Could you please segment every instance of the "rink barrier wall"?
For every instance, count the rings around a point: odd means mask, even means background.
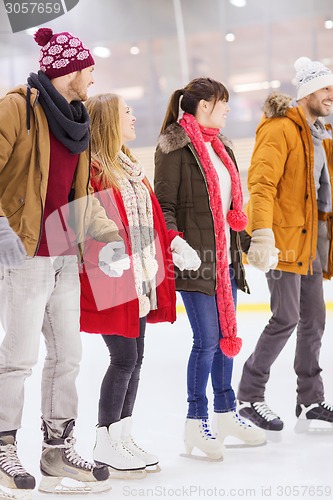
[[[254,303],[250,304],[238,304],[237,307],[237,313],[248,312],[270,312],[270,305],[267,303]],[[180,304],[179,303],[176,307],[177,314],[182,314],[186,313],[184,305]],[[333,310],[333,302],[327,302],[326,305],[326,310]]]

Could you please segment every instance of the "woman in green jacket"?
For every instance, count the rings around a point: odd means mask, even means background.
[[[245,228],[247,219],[242,210],[243,203],[240,178],[229,143],[219,132],[224,127],[229,109],[228,103],[229,95],[223,84],[208,78],[199,78],[192,81],[184,88],[175,91],[171,97],[162,128],[155,156],[155,192],[160,203],[169,229],[174,231],[174,237],[171,243],[175,268],[177,290],[181,293],[193,332],[193,345],[189,360],[187,373],[188,411],[185,428],[185,447],[188,455],[195,446],[213,460],[221,460],[223,456],[223,441],[228,436],[235,436],[250,446],[265,443],[265,434],[260,430],[241,421],[236,412],[235,395],[231,385],[233,357],[240,349],[241,341],[237,336],[235,309],[237,288],[248,291],[241,262],[241,249],[239,232]],[[217,440],[210,431],[206,390],[209,374],[212,381],[214,396],[214,424],[216,428]],[[179,120],[179,106],[184,113]]]

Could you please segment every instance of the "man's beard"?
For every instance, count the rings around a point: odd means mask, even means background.
[[[70,100],[75,100],[84,102],[88,99],[87,90],[82,88],[82,85],[79,79],[76,79],[71,82],[69,89],[69,95],[73,98]]]

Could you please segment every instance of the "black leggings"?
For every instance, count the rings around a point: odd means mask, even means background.
[[[134,405],[137,393],[140,376],[140,372],[144,354],[144,343],[146,324],[146,317],[140,319],[140,336],[137,338],[131,338],[115,335],[102,335],[110,354],[110,364],[106,372],[101,385],[99,405],[98,424],[100,427],[107,426],[124,418],[132,415]]]

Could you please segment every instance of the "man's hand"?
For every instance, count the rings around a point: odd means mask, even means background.
[[[275,240],[273,231],[269,228],[265,228],[263,229],[258,229],[253,231],[250,246],[247,255],[248,262],[254,267],[266,273],[271,269],[275,269],[278,263],[278,256],[279,250],[275,246]]]
[[[22,266],[27,255],[25,249],[21,240],[20,239],[10,226],[6,217],[0,217],[0,264],[7,267],[18,267]]]

